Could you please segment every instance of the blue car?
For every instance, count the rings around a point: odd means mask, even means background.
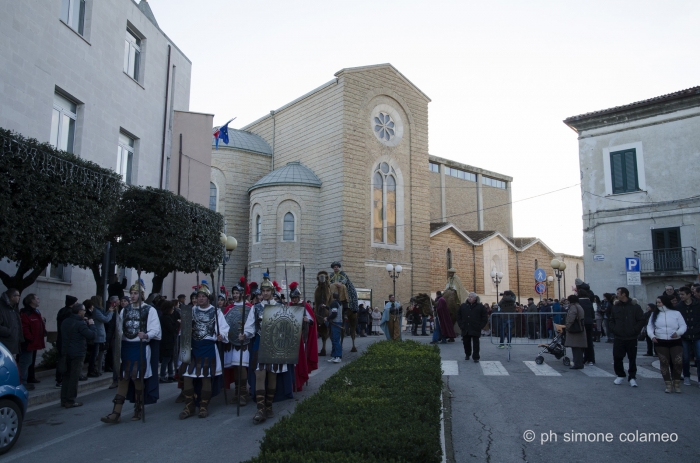
[[[0,455],[9,451],[14,445],[20,436],[23,420],[26,413],[28,401],[28,392],[25,387],[21,384],[18,367],[14,357],[4,345],[0,342]]]

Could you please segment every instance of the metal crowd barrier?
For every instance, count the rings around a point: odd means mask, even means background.
[[[491,343],[504,347],[508,352],[508,361],[512,360],[510,350],[513,345],[528,345],[537,346],[550,343],[556,334],[554,324],[565,324],[566,312],[539,312],[535,313],[521,312],[493,312],[490,317],[489,324]]]

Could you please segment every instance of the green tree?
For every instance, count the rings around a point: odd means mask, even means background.
[[[163,281],[171,271],[193,272],[197,271],[209,273],[218,268],[222,253],[219,235],[223,228],[223,217],[217,213],[166,190],[152,188],[130,187],[123,193],[114,224],[112,233],[117,237],[115,245],[118,264],[154,274],[152,292],[161,292]]]
[[[0,128],[0,252],[0,256],[16,263],[16,272],[12,275],[0,270],[0,279],[6,287],[13,287],[21,292],[35,281],[49,263],[87,267],[101,256],[104,248],[104,237],[108,235],[111,216],[116,209],[123,185],[120,176],[110,170],[66,152],[57,150],[49,144],[26,138],[19,134]]]

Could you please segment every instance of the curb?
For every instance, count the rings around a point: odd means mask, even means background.
[[[49,402],[60,400],[61,390],[52,386],[49,388],[42,388],[38,390],[30,391],[29,390],[28,407],[31,407]],[[112,383],[112,373],[105,373],[104,377],[96,378],[91,378],[87,381],[80,381],[78,384],[78,394],[88,391],[107,386]],[[46,370],[37,375],[37,377],[42,378],[50,378],[55,376],[55,370]],[[50,379],[48,383],[53,383]]]
[[[446,463],[456,463],[454,452],[452,433],[452,424],[451,420],[452,416],[451,401],[452,397],[452,393],[449,387],[449,377],[446,377],[445,381],[443,381],[443,390],[441,398],[443,406],[441,420],[443,425],[441,430],[443,447],[443,457],[442,461]]]

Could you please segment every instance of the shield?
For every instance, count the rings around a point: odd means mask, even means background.
[[[189,364],[191,360],[192,327],[193,317],[193,307],[184,306],[181,310],[181,322],[180,345],[180,361],[184,364]]]
[[[261,327],[258,362],[268,364],[298,364],[299,349],[304,311],[304,307],[298,306],[271,305],[265,307]]]
[[[238,346],[250,344],[250,339],[246,338],[246,340],[241,342],[238,338],[239,334],[243,332],[243,327],[250,311],[250,308],[244,304],[241,306],[234,306],[226,313],[225,318],[229,326],[229,342],[233,345]],[[242,308],[244,312],[242,315]]]

